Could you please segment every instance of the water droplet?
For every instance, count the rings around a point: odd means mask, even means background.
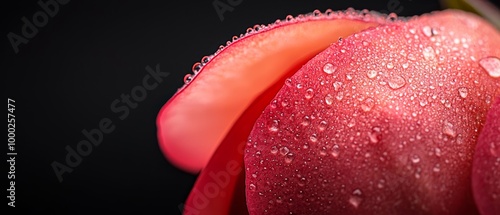
[[[375,103],[375,101],[371,98],[366,98],[361,105],[361,107],[363,111],[368,112],[374,107]]]
[[[434,150],[435,155],[439,157],[441,156],[441,149],[436,147]]]
[[[440,172],[440,164],[436,164],[433,168],[433,172]]]
[[[486,70],[489,75],[494,78],[499,78],[500,76],[500,59],[496,57],[485,57],[487,58],[482,58],[479,62],[480,66],[485,70]]]
[[[279,123],[279,121],[277,120],[273,120],[271,124],[270,124],[268,128],[270,130],[268,131],[274,132],[278,131]]]
[[[192,67],[192,72],[195,74],[199,72],[200,71],[202,67],[201,63],[197,62],[198,63],[194,63]]]
[[[468,89],[466,87],[462,87],[458,89],[458,90],[460,97],[465,98],[466,98],[468,94]]]
[[[320,11],[316,9],[316,10],[313,11],[313,15],[314,17],[318,17],[322,16],[322,13]]]
[[[208,56],[204,56],[203,58],[202,56],[201,62],[204,66],[206,64],[210,61],[210,57]]]
[[[386,67],[389,69],[393,69],[394,67],[393,63],[392,62],[388,62],[390,63],[387,63]]]
[[[288,77],[285,81],[285,83],[288,87],[292,87],[292,80],[289,78]]]
[[[339,148],[340,147],[336,144],[332,146],[332,148],[331,152],[332,156],[336,158],[337,157],[338,157],[340,152]]]
[[[286,17],[286,21],[290,21],[289,22],[294,20],[294,17],[291,15],[287,15]]]
[[[319,125],[318,124],[318,128],[320,131],[324,131],[327,127],[327,122],[325,121],[321,121]]]
[[[298,185],[302,187],[303,186],[304,186],[307,179],[305,177],[301,177],[298,183]]]
[[[369,42],[365,41],[362,42],[363,46],[368,46],[369,44]]]
[[[329,94],[328,93],[325,97],[325,103],[328,105],[332,105],[333,103],[333,96]]]
[[[411,159],[412,163],[416,164],[420,162],[420,157],[417,155],[413,155]]]
[[[500,157],[500,145],[495,145],[495,142],[491,142],[490,147],[490,152],[492,156],[496,157]]]
[[[388,20],[386,21],[392,22],[396,21],[398,16],[397,15],[397,14],[393,12],[389,14],[386,19]]]
[[[428,37],[434,36],[433,35],[433,30],[432,28],[428,26],[424,26],[422,29],[422,31],[424,34],[425,35]]]
[[[407,59],[414,61],[416,60],[416,57],[411,53],[410,52],[407,56]]]
[[[304,88],[303,87],[303,85],[299,83],[296,85],[297,90],[298,89]]]
[[[316,134],[312,134],[310,137],[310,141],[314,143],[317,142],[318,138],[317,140],[317,135]]]
[[[405,84],[406,83],[404,78],[398,75],[393,75],[388,81],[389,87],[393,89],[397,89],[402,88]]]
[[[334,86],[335,91],[338,91],[342,85],[344,83],[340,82],[337,81],[333,83],[333,88]]]
[[[326,63],[323,68],[323,71],[327,74],[332,74],[336,71],[337,67],[330,63]]]
[[[491,95],[487,94],[485,96],[485,101],[488,105],[489,104],[491,103],[491,99],[492,99]]]
[[[446,120],[443,124],[442,132],[447,135],[451,137],[455,137],[456,135],[456,131],[454,129],[454,125],[451,123],[447,121]]]
[[[378,74],[378,72],[374,70],[368,70],[367,73],[367,77],[371,79],[375,78]]]
[[[407,63],[403,63],[402,66],[405,70],[406,69],[409,67],[409,64]]]
[[[343,98],[343,92],[339,92],[336,97],[337,100],[341,101]]]
[[[356,122],[354,118],[352,118],[347,125],[350,129],[351,128],[355,126],[356,124]]]
[[[362,201],[362,196],[361,198],[362,193],[361,190],[357,189],[355,190],[354,190],[350,198],[349,197],[349,202],[353,207],[357,209],[361,203]]]
[[[379,183],[377,185],[378,188],[380,189],[384,188],[385,180],[384,179],[380,179]]]
[[[193,78],[193,75],[191,74],[186,74],[184,77],[184,83],[186,84],[190,83]]]
[[[308,126],[310,123],[310,117],[309,116],[305,116],[302,122],[301,121],[302,126]]]
[[[285,146],[283,147],[282,147],[279,149],[279,153],[284,156],[284,155],[288,154],[290,150]]]
[[[326,149],[327,151],[326,147],[323,146],[320,150],[320,155],[322,156],[326,156],[327,154],[327,153]]]
[[[423,55],[426,60],[434,60],[435,58],[435,52],[433,48],[429,46],[429,47],[424,48],[422,52]]]
[[[255,191],[256,189],[256,185],[252,184],[249,184],[249,190],[251,191]]]
[[[272,154],[277,154],[278,152],[278,148],[276,146],[272,146],[270,151],[271,151]]]
[[[313,97],[314,93],[312,88],[310,88],[306,90],[305,94],[305,98],[307,99],[311,99]]]
[[[368,138],[369,138],[371,143],[378,143],[379,140],[378,133],[379,132],[373,131],[369,133],[368,134]]]
[[[293,161],[294,157],[293,153],[289,153],[287,154],[286,154],[285,158],[285,162],[289,164],[290,163]]]

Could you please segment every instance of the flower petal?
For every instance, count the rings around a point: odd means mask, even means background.
[[[482,215],[493,215],[500,214],[500,134],[500,97],[497,97],[492,107],[489,111],[483,128],[480,133],[474,156],[473,171],[472,179],[474,195],[477,206]]]
[[[293,74],[304,63],[337,39],[376,25],[386,21],[378,16],[368,14],[364,16],[351,12],[344,14],[334,14],[319,16],[310,15],[261,28],[258,32],[252,33],[234,42],[219,52],[196,74],[191,82],[185,86],[164,105],[157,117],[158,137],[162,151],[171,162],[183,169],[192,172],[197,172],[205,166],[215,150],[233,126],[235,122],[256,98],[278,82],[283,82],[285,76]]]
[[[206,108],[196,116],[200,118],[192,118],[193,123],[201,123],[198,127],[215,132],[221,132],[211,124],[230,126],[229,131],[223,133],[223,139],[207,165],[201,172],[189,197],[184,206],[184,214],[243,214],[247,213],[245,204],[243,160],[243,149],[255,121],[274,96],[283,85],[285,78],[293,74],[308,60],[337,39],[387,21],[384,17],[369,13],[363,14],[349,10],[345,13],[331,14],[321,18],[302,18],[264,32],[262,36],[241,41],[226,48],[229,54],[223,55],[224,51],[215,56],[221,56],[218,63],[218,67],[209,67],[210,62],[202,70],[208,75],[205,79],[215,81],[214,86],[220,87],[228,100],[217,99],[218,94],[206,104],[213,109],[242,108],[244,112],[236,116],[236,122],[226,120],[204,121],[213,114],[221,114],[226,112],[220,111],[210,112]],[[168,138],[163,139],[162,146],[170,159],[178,159],[181,166],[187,167],[185,160],[194,155],[182,154],[187,157],[172,158],[168,152],[171,144],[194,144],[190,138],[197,135],[194,128],[184,133],[185,140],[180,137],[173,142]],[[224,71],[235,66],[233,60],[242,53],[258,52],[263,57],[257,62],[258,70],[248,63],[249,68],[243,68],[234,71]],[[162,113],[159,118],[159,123],[165,129],[169,126],[189,126],[182,123],[176,124],[165,123],[161,120],[174,116]],[[200,90],[187,95],[194,97],[214,97],[210,90]],[[215,148],[219,140],[207,139],[190,146],[200,148],[203,143]],[[244,93],[254,93],[248,100],[249,106],[238,103],[234,104]],[[229,80],[209,77],[223,75],[225,72],[230,72],[233,78]],[[203,80],[203,71],[184,90]],[[254,79],[254,75],[264,76],[265,79],[277,79],[272,83]],[[245,62],[249,56],[237,60]],[[187,105],[185,101],[173,105]],[[254,83],[253,87],[248,86],[246,82]],[[198,162],[198,169],[203,166],[202,162]],[[258,42],[266,45],[254,46]],[[160,129],[160,135],[163,135],[164,130]],[[277,48],[283,49],[276,54]],[[218,59],[214,57],[211,62]],[[240,89],[242,84],[246,87]],[[310,40],[316,40],[312,44]],[[257,48],[262,50],[252,50]]]
[[[278,104],[288,104],[267,107],[253,128],[244,158],[246,171],[247,203],[250,214],[341,214],[476,214],[470,185],[472,157],[477,138],[477,130],[481,128],[492,99],[500,94],[500,80],[489,64],[496,60],[482,61],[500,56],[500,34],[489,24],[475,15],[451,10],[415,18],[406,23],[381,26],[346,37],[343,42],[334,44],[311,60],[291,78],[289,84],[280,90],[275,98]]]

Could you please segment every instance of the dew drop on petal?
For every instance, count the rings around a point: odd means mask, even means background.
[[[393,69],[394,68],[394,64],[392,62],[388,62],[390,63],[387,63],[386,67],[389,69]]]
[[[337,157],[338,157],[340,152],[339,148],[340,147],[336,144],[332,146],[332,148],[331,152],[332,156],[336,158]]]
[[[461,98],[466,98],[468,94],[468,89],[466,87],[462,87],[458,89],[459,94]]]
[[[500,146],[498,143],[496,146],[494,142],[491,142],[490,148],[490,152],[492,156],[496,157],[500,157]]]
[[[269,131],[275,132],[278,131],[279,121],[277,120],[273,120],[269,126],[269,128],[268,126]]]
[[[429,47],[424,48],[422,52],[423,55],[426,60],[434,60],[435,58],[435,52],[433,48],[429,46]]]
[[[272,146],[270,152],[273,154],[277,154],[278,152],[278,148],[276,146]]]
[[[437,172],[435,173],[440,172],[440,164],[436,164],[433,168],[433,172]]]
[[[336,71],[337,67],[336,68],[333,64],[329,63],[326,63],[323,67],[323,71],[327,74],[332,74]]]
[[[486,58],[482,58],[479,62],[480,65],[491,77],[495,78],[499,78],[500,76],[500,59],[496,57],[484,57]]]
[[[413,155],[411,159],[412,163],[416,164],[420,162],[420,157],[417,155]]]
[[[255,191],[256,189],[256,185],[254,184],[249,184],[249,190],[251,191]]]
[[[351,128],[355,126],[356,124],[356,120],[353,118],[352,118],[347,125],[350,129]]]
[[[282,146],[279,150],[279,153],[284,156],[285,155],[287,155],[288,154],[290,150],[285,146],[283,148]]]
[[[335,91],[338,91],[342,85],[344,83],[340,82],[337,81],[333,83],[333,88],[334,86]]]
[[[317,135],[316,134],[312,134],[310,137],[310,141],[314,143],[317,142],[318,138],[317,140]]]
[[[447,135],[451,137],[455,137],[456,135],[456,131],[454,129],[454,125],[451,123],[447,121],[446,120],[443,124],[442,132]]]
[[[325,103],[328,105],[332,105],[333,103],[333,96],[331,94],[327,94],[325,97]]]
[[[287,153],[285,156],[285,162],[289,164],[290,163],[293,161],[294,157],[293,153]]]
[[[185,84],[187,84],[192,81],[193,75],[191,74],[187,74],[183,77],[185,78],[183,79]]]
[[[357,189],[355,190],[354,190],[350,198],[349,197],[349,202],[353,207],[357,209],[361,203],[362,201],[362,196],[361,198],[362,193],[361,190]]]
[[[416,57],[411,53],[407,55],[407,59],[414,61],[416,60]]]
[[[305,116],[302,122],[301,123],[302,126],[309,126],[310,122],[310,117],[309,116]]]
[[[371,98],[366,98],[361,105],[361,107],[363,111],[368,112],[374,107],[375,103],[375,101]]]
[[[337,100],[341,101],[342,100],[344,96],[343,92],[339,92],[336,97]]]
[[[311,99],[313,97],[314,93],[313,89],[311,88],[310,88],[306,90],[305,94],[305,98],[307,99]]]
[[[402,88],[405,84],[406,82],[404,78],[398,75],[394,75],[396,76],[392,76],[388,81],[388,84],[391,89],[397,89]]]
[[[327,127],[327,122],[325,121],[321,121],[319,125],[318,124],[318,128],[320,131],[324,131]]]
[[[425,36],[429,37],[433,36],[433,32],[432,28],[428,26],[424,26],[422,29],[422,33],[423,32]]]
[[[374,70],[368,70],[367,73],[367,77],[371,79],[375,78],[378,74],[378,72]]]

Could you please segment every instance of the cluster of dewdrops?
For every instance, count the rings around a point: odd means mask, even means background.
[[[262,24],[255,25],[247,29],[245,33],[233,36],[231,40],[227,41],[225,45],[220,45],[218,49],[214,54],[202,57],[201,61],[194,63],[192,67],[192,72],[185,75],[184,80],[185,86],[189,84],[194,78],[203,68],[207,64],[222,51],[233,43],[250,36],[276,27],[295,23],[313,20],[329,20],[342,18],[345,19],[362,20],[366,21],[383,23],[392,22],[405,19],[397,16],[394,12],[388,15],[379,13],[375,11],[363,10],[359,11],[349,7],[346,11],[335,11],[328,9],[323,12],[316,10],[310,13],[297,15],[298,16],[287,15],[285,19],[278,19],[274,22],[266,25]]]

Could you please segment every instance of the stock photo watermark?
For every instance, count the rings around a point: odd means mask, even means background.
[[[221,22],[224,21],[224,13],[229,12],[233,12],[236,6],[240,5],[241,4],[243,0],[225,0],[227,1],[221,0],[214,0],[212,3],[213,6]]]
[[[63,175],[66,173],[70,173],[82,163],[83,159],[91,154],[94,148],[99,146],[103,142],[105,134],[109,134],[116,130],[116,126],[111,118],[104,117],[98,122],[97,127],[88,130],[84,128],[81,132],[84,138],[75,145],[66,145],[65,150],[67,152],[63,161],[52,161],[51,166],[59,182],[63,182]],[[154,69],[147,65],[145,69],[148,73],[143,77],[141,84],[131,88],[130,93],[126,94],[121,94],[120,97],[112,101],[110,105],[110,110],[117,115],[117,119],[124,121],[130,114],[131,109],[136,109],[140,102],[144,101],[147,98],[148,92],[157,88],[169,74],[168,72],[161,72],[159,63]]]
[[[71,1],[69,0],[48,0],[44,2],[43,0],[40,0],[37,2],[41,9],[33,14],[31,19],[29,19],[25,16],[21,17],[22,25],[21,30],[19,34],[12,32],[7,33],[7,37],[12,47],[15,54],[19,53],[19,46],[22,44],[28,44],[29,40],[34,38],[38,33],[40,28],[45,27],[49,21],[49,17],[52,18],[56,16],[60,10],[60,6],[65,5]]]

